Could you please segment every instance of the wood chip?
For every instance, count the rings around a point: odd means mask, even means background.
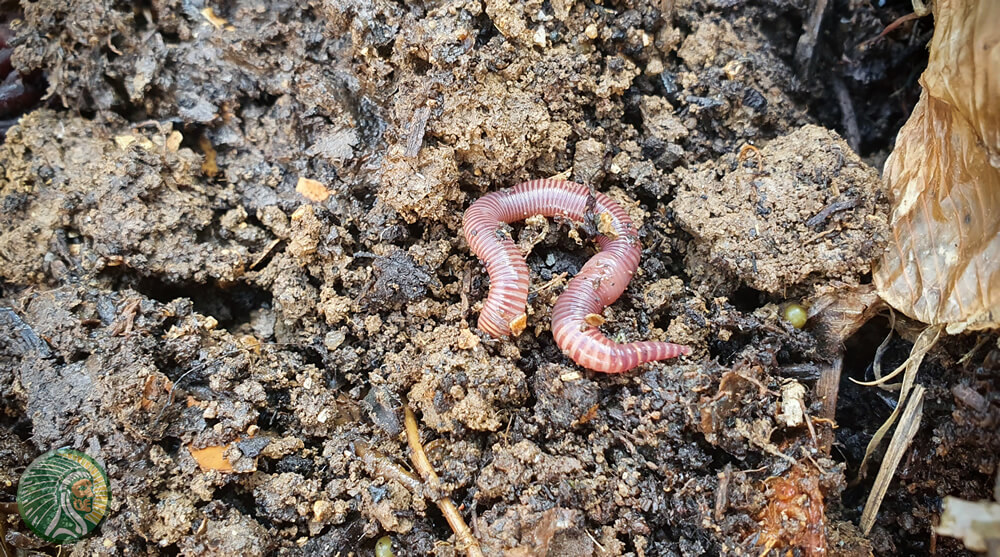
[[[508,324],[514,336],[518,336],[523,332],[526,327],[527,315],[523,313]]]
[[[581,377],[579,371],[574,370],[560,375],[560,380],[565,383],[566,382],[578,381]]]
[[[224,453],[229,447],[228,445],[212,446],[201,449],[195,449],[189,445],[188,450],[203,472],[214,470],[222,472],[233,472],[232,464],[225,458]]]
[[[201,166],[201,169],[204,174],[210,178],[214,178],[218,174],[219,170],[217,163],[217,152],[214,148],[210,140],[206,136],[201,136],[198,141],[199,147],[202,151],[204,155],[204,160]]]
[[[602,315],[593,313],[585,316],[584,319],[585,323],[593,327],[597,327],[604,324],[606,320]]]
[[[142,397],[140,401],[140,408],[145,411],[151,410],[155,404],[155,400],[159,398],[160,393],[168,394],[173,387],[173,383],[165,376],[159,373],[155,373],[148,376],[144,384]]]
[[[174,130],[168,136],[165,144],[167,148],[170,152],[176,152],[180,147],[183,140],[183,136],[180,131]]]
[[[254,261],[249,268],[250,271],[256,271],[263,268],[264,264],[273,256],[278,246],[284,240],[277,238],[270,242],[270,243],[265,249]]]
[[[296,191],[311,201],[319,203],[324,201],[330,196],[330,192],[321,182],[303,177],[299,177],[296,187]]]
[[[406,150],[404,156],[411,158],[417,156],[423,143],[427,122],[430,115],[430,108],[426,106],[417,109],[410,121]]]
[[[206,7],[200,12],[203,17],[218,30],[223,28],[228,22],[227,20],[216,15],[212,7]]]
[[[116,144],[123,150],[127,149],[132,143],[136,141],[135,136],[129,135],[119,135],[114,138]]]

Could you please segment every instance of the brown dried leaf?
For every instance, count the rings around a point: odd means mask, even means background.
[[[1000,207],[1000,81],[1000,2],[978,2],[971,0],[941,0],[935,3],[935,29],[928,68],[920,79],[926,90],[898,136],[895,148],[886,163],[885,176],[893,199],[892,232],[888,250],[874,272],[874,281],[882,298],[907,315],[930,325],[945,324],[949,333],[1000,327]]]

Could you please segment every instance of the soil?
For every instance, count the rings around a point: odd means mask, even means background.
[[[896,474],[870,537],[856,526],[873,477],[855,479],[867,442],[895,405],[895,393],[859,386],[889,326],[880,316],[849,339],[835,422],[807,419],[822,412],[815,382],[838,354],[817,327],[794,328],[780,317],[786,304],[811,300],[821,289],[863,287],[885,240],[889,209],[878,171],[917,96],[931,18],[916,20],[871,43],[885,26],[912,9],[909,1],[833,1],[807,65],[795,61],[809,2],[714,0],[639,1],[508,0],[408,2],[339,0],[237,2],[37,0],[17,15],[14,68],[48,79],[47,97],[7,132],[0,154],[0,500],[13,501],[19,472],[38,454],[61,445],[82,449],[107,466],[113,493],[110,515],[95,536],[70,546],[71,555],[372,555],[378,539],[389,534],[394,555],[456,555],[455,537],[436,505],[359,459],[355,447],[363,441],[394,464],[409,466],[402,408],[416,410],[429,458],[487,555],[760,555],[767,547],[808,555],[966,554],[959,542],[931,534],[943,495],[992,499],[1000,441],[1000,350],[993,339],[947,338],[931,352],[917,379],[929,389],[920,433]],[[560,353],[547,329],[553,300],[595,249],[568,223],[531,221],[514,229],[533,272],[527,331],[514,340],[492,340],[473,327],[489,281],[460,235],[462,211],[479,195],[526,179],[556,175],[591,184],[623,203],[639,226],[645,254],[627,292],[605,312],[605,331],[618,340],[667,339],[692,346],[695,354],[613,377],[582,370]],[[9,533],[0,548],[51,553],[12,515],[0,515]],[[897,335],[884,356],[883,370],[904,360],[911,344]],[[221,447],[227,466],[206,466],[192,450]],[[838,88],[854,101],[850,117],[843,117]]]

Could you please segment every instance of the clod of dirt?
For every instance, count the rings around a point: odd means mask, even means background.
[[[262,477],[254,487],[253,495],[257,505],[258,515],[272,521],[290,523],[294,523],[299,516],[308,516],[312,514],[312,510],[316,503],[321,501],[317,499],[321,494],[321,481],[317,478],[308,478],[296,473],[282,473]],[[320,504],[317,508],[321,509],[326,505]]]
[[[0,193],[5,209],[0,215],[0,277],[22,283],[44,275],[54,278],[121,265],[145,275],[156,274],[167,283],[187,280],[203,282],[213,277],[233,281],[242,274],[249,250],[237,241],[202,241],[214,228],[213,199],[226,198],[225,189],[208,194],[200,184],[200,157],[187,148],[168,143],[169,133],[135,133],[123,128],[113,137],[109,130],[90,121],[42,110],[27,115],[9,133],[0,153],[7,179],[0,183]],[[79,242],[80,237],[95,239],[93,243]]]
[[[546,454],[535,444],[530,441],[524,440],[512,446],[493,446],[493,461],[482,469],[476,483],[478,490],[477,499],[486,500],[508,497],[516,493],[517,486],[529,485],[533,482],[548,483],[577,475],[583,472],[583,466],[579,459],[569,456],[562,456]]]
[[[402,251],[394,251],[386,257],[376,257],[374,263],[375,283],[364,299],[375,307],[388,307],[398,309],[405,303],[416,300],[424,295],[427,291],[428,284],[432,281],[431,275],[423,268],[416,263],[410,255]]]
[[[202,518],[205,522],[198,532],[187,536],[177,543],[183,555],[214,555],[222,557],[235,557],[249,555],[263,555],[273,548],[273,539],[258,522],[233,508],[222,518]]]
[[[596,547],[594,541],[585,530],[583,513],[574,509],[557,508],[547,510],[538,522],[534,524],[522,538],[524,544],[507,552],[508,557],[550,556],[569,555],[580,557],[586,557],[594,554]]]
[[[551,429],[553,435],[576,424],[586,422],[597,408],[599,397],[599,387],[597,383],[581,376],[572,368],[550,363],[539,368],[532,381],[536,402],[535,408],[537,419]]]
[[[734,166],[718,168],[711,164],[698,170],[681,172],[682,186],[671,205],[681,226],[695,236],[687,259],[695,281],[703,287],[731,290],[740,282],[763,292],[784,292],[803,283],[834,279],[856,284],[861,275],[869,271],[871,261],[880,254],[887,234],[888,207],[877,172],[863,163],[835,133],[811,124],[773,141],[757,153],[748,150]]]
[[[156,507],[154,516],[147,528],[147,535],[159,545],[164,546],[176,543],[191,532],[191,525],[199,519],[199,513],[196,507],[197,499],[190,492],[172,491],[163,491],[157,494],[158,501]]]
[[[454,431],[461,426],[480,431],[497,431],[506,421],[503,417],[503,409],[519,404],[525,399],[526,389],[524,372],[510,362],[487,357],[482,345],[466,350],[460,349],[462,333],[457,327],[440,326],[429,332],[421,332],[411,336],[411,341],[400,352],[386,355],[386,365],[404,375],[412,386],[408,394],[409,401],[422,411],[422,421],[425,426],[441,432]]]
[[[598,183],[604,175],[604,160],[607,148],[603,143],[592,139],[584,139],[576,143],[573,165],[574,179],[577,183],[590,184]]]
[[[457,177],[458,173],[453,150],[447,147],[427,148],[414,155],[405,154],[403,145],[397,145],[390,150],[383,163],[379,196],[382,201],[396,211],[408,222],[444,220],[455,211],[453,207],[464,199],[464,195],[458,188]]]

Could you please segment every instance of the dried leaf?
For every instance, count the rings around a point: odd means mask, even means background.
[[[925,89],[909,120],[899,132],[895,148],[886,163],[885,176],[893,200],[892,231],[888,249],[872,275],[881,297],[906,315],[930,325],[946,324],[948,333],[1000,327],[1000,211],[1000,85],[1000,1],[942,0],[935,2],[935,33],[932,40],[928,67],[920,79]]]
[[[887,420],[876,432],[868,445],[860,467],[859,475],[864,476],[870,458],[902,411],[906,399],[914,385],[917,372],[927,352],[935,345],[941,334],[942,326],[930,326],[917,338],[906,361],[894,372],[882,378],[881,382],[887,381],[895,376],[900,370],[905,371],[896,408]],[[888,454],[885,461],[889,460]]]
[[[925,390],[919,383],[914,388],[898,427],[888,447],[886,455],[865,505],[860,524],[863,533],[866,537],[874,524],[877,513],[885,494],[902,458],[919,428],[921,420]],[[902,401],[897,408],[902,405]]]

